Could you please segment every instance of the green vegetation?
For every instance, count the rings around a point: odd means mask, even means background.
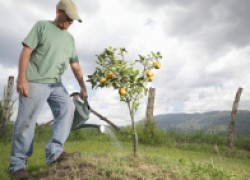
[[[95,129],[84,129],[71,133],[70,137],[65,146],[66,151],[71,152],[76,151],[80,151],[83,156],[79,159],[74,159],[71,161],[49,167],[45,165],[44,147],[50,135],[50,128],[37,129],[34,144],[34,154],[29,160],[27,168],[33,179],[78,179],[82,178],[97,179],[106,179],[110,178],[115,179],[245,179],[250,178],[250,153],[246,146],[250,144],[250,136],[240,136],[235,139],[236,146],[230,153],[225,145],[226,143],[226,137],[217,135],[198,132],[183,134],[172,131],[166,132],[154,128],[154,124],[150,124],[145,130],[140,124],[137,128],[139,135],[139,154],[138,158],[134,158],[131,150],[131,145],[132,131],[131,127],[124,128],[122,133],[115,133],[119,141],[117,141],[106,134],[101,134]],[[9,139],[0,140],[0,175],[1,179],[9,179],[8,170],[10,143]]]
[[[0,100],[0,126],[2,122],[1,123],[1,119],[3,111],[3,107],[1,99]]]

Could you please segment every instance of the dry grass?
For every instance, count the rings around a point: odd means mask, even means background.
[[[80,158],[69,161],[62,162],[54,165],[49,169],[44,172],[40,172],[38,176],[34,176],[33,179],[48,180],[57,180],[68,179],[72,180],[72,179],[76,180],[99,179],[129,179],[133,180],[140,179],[155,179],[159,180],[168,179],[177,179],[173,173],[163,169],[160,165],[154,164],[147,162],[147,158],[131,158],[121,157],[95,156],[97,157]]]

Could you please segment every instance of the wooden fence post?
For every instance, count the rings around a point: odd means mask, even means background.
[[[153,121],[153,114],[154,106],[155,92],[155,88],[151,88],[150,86],[149,91],[148,100],[146,112],[146,118],[145,125],[146,127],[149,123]]]
[[[9,121],[11,115],[12,101],[13,90],[14,82],[14,78],[13,76],[9,76],[8,81],[8,83],[6,91],[4,91],[4,96],[3,111],[1,119],[1,136],[4,136],[5,135],[7,122]]]
[[[241,94],[243,90],[243,88],[239,87],[241,88],[238,88],[235,98],[232,109],[231,116],[231,121],[229,122],[228,129],[228,146],[230,150],[232,149],[234,141],[233,140],[235,125],[236,117],[238,106],[240,99]]]

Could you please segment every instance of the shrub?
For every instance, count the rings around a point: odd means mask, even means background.
[[[139,140],[139,142],[143,144],[154,145],[165,145],[169,147],[171,147],[175,146],[175,142],[173,138],[169,136],[166,132],[156,127],[156,125],[154,121],[151,121],[146,127],[141,123],[137,124],[137,129]],[[130,141],[133,137],[133,131],[131,127],[126,127],[122,129],[122,133],[116,134],[118,135],[120,140],[123,141]]]

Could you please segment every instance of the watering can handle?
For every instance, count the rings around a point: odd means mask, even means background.
[[[80,93],[78,92],[72,92],[74,93],[70,94],[70,97],[73,97],[73,101],[78,101],[78,98]],[[82,101],[87,104],[89,110],[91,110],[91,108],[89,104],[87,99]]]
[[[74,92],[70,94],[70,97],[77,96],[79,96],[80,93],[78,92]]]
[[[78,92],[74,92],[70,94],[70,97],[73,97],[74,100],[78,100],[78,98],[80,93]],[[82,100],[88,102],[87,99],[86,100]]]

